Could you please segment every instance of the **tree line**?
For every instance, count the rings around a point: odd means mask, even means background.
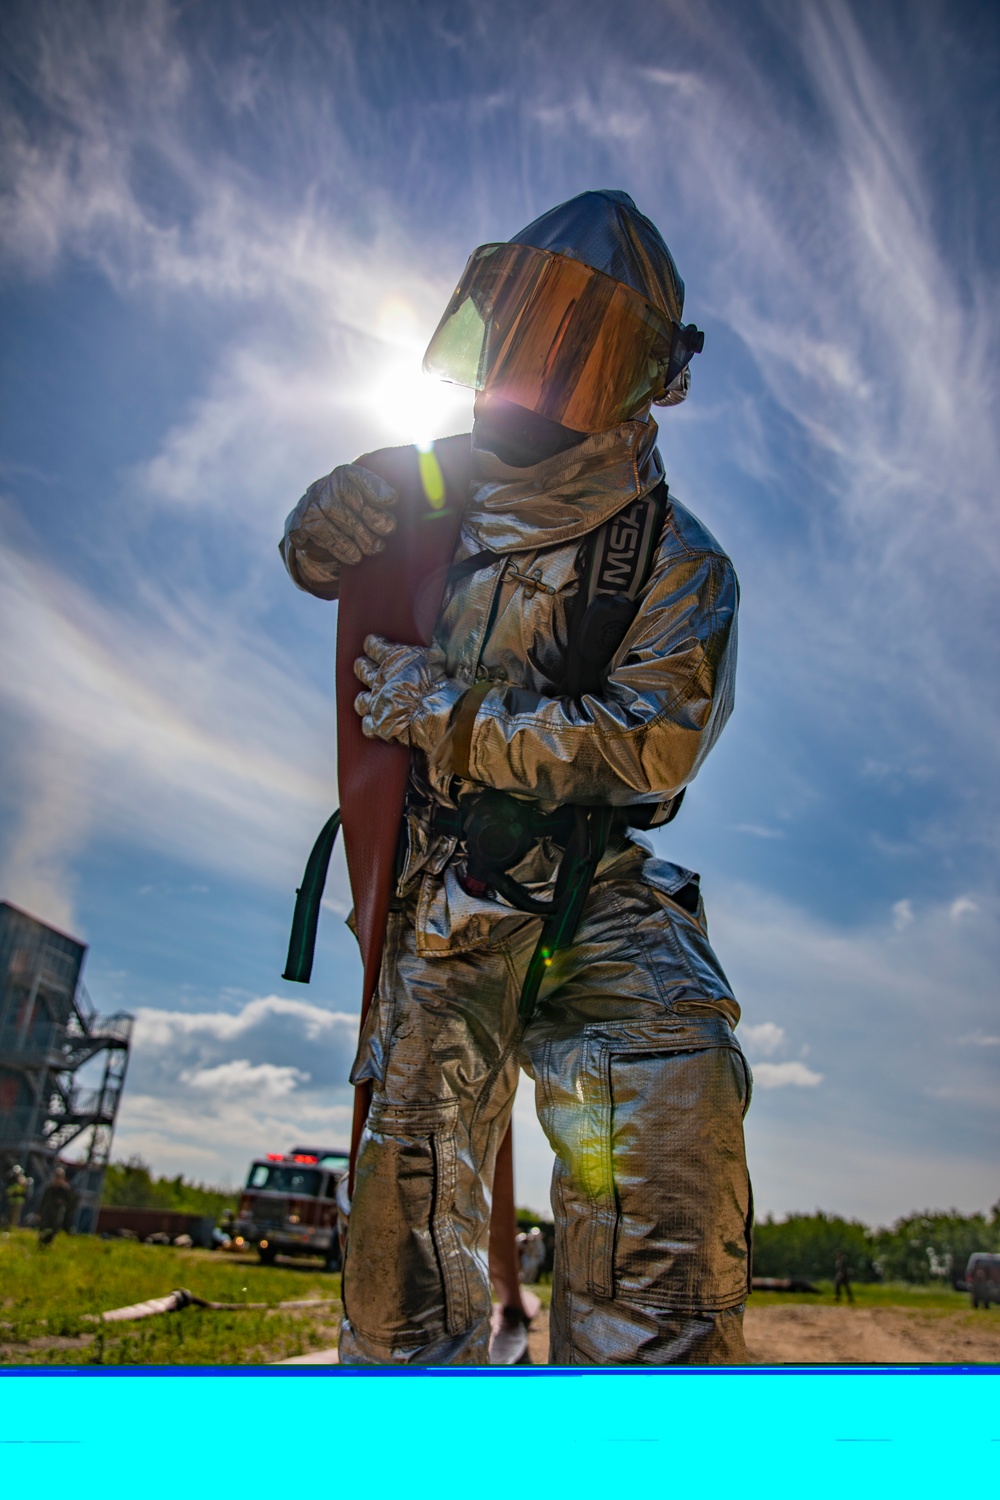
[[[956,1211],[915,1213],[899,1219],[889,1228],[871,1228],[862,1222],[819,1211],[809,1215],[794,1214],[779,1222],[770,1215],[755,1224],[753,1242],[753,1269],[756,1276],[832,1279],[835,1255],[845,1251],[853,1278],[858,1281],[902,1281],[919,1284],[942,1280],[951,1282],[962,1279],[969,1255],[976,1251],[1000,1252],[1000,1200],[988,1212],[963,1215]]]
[[[793,1214],[778,1222],[770,1215],[754,1224],[753,1267],[755,1276],[832,1279],[837,1251],[845,1251],[853,1278],[862,1282],[903,1281],[917,1284],[961,1279],[969,1255],[975,1251],[1000,1252],[1000,1200],[987,1213],[927,1212],[902,1217],[889,1228],[871,1228],[862,1222],[819,1211],[812,1214]],[[189,1181],[182,1175],[156,1177],[141,1156],[112,1164],[106,1169],[103,1202],[109,1206],[159,1208],[219,1217],[224,1210],[236,1208],[236,1192]],[[518,1211],[519,1229],[538,1224],[545,1234],[552,1226],[526,1210]]]
[[[238,1195],[231,1190],[190,1182],[183,1175],[155,1177],[148,1163],[137,1155],[125,1160],[110,1164],[105,1171],[102,1203],[110,1207],[152,1208],[197,1214],[218,1218],[226,1208],[235,1209]]]

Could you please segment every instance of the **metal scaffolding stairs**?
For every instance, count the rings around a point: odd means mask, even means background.
[[[4,1179],[16,1161],[34,1181],[26,1211],[32,1213],[57,1164],[67,1166],[77,1198],[75,1227],[82,1231],[94,1230],[129,1054],[134,1019],[126,1013],[100,1017],[79,977],[86,946],[5,902],[0,902],[0,1170]],[[82,1088],[78,1076],[83,1067],[97,1062],[100,1082]]]

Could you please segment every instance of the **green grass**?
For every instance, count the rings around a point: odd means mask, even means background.
[[[960,1293],[940,1284],[920,1285],[889,1283],[852,1283],[855,1304],[860,1307],[892,1307],[911,1310],[958,1313],[970,1311],[971,1303],[969,1293]],[[834,1305],[833,1283],[819,1281],[819,1294],[799,1293],[753,1292],[748,1304],[754,1308],[781,1305]]]
[[[39,1247],[35,1233],[23,1230],[0,1236],[0,1365],[225,1365],[269,1363],[336,1344],[340,1302],[303,1312],[278,1309],[279,1301],[340,1297],[340,1278],[305,1260],[265,1268],[253,1257],[60,1235],[47,1250]],[[853,1287],[857,1306],[923,1311],[936,1316],[970,1312],[970,1297],[943,1287],[859,1283]],[[159,1296],[182,1286],[205,1299],[223,1302],[264,1302],[269,1309],[229,1313],[193,1308],[125,1324],[96,1324],[87,1316]],[[820,1283],[820,1294],[753,1293],[749,1306],[833,1305],[833,1283]],[[976,1319],[1000,1318],[1000,1308],[974,1314]],[[547,1307],[552,1289],[547,1285],[535,1289]]]
[[[265,1268],[249,1257],[61,1235],[45,1250],[30,1230],[0,1235],[0,1365],[178,1365],[269,1363],[336,1343],[340,1302],[303,1313],[276,1309],[280,1301],[309,1298],[339,1298],[340,1278],[305,1260]],[[96,1324],[87,1316],[166,1294],[180,1286],[211,1301],[268,1304],[268,1310],[221,1312],[195,1308],[122,1324]]]

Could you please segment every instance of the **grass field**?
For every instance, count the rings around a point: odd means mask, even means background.
[[[954,1291],[950,1286],[936,1285],[916,1285],[889,1282],[885,1283],[851,1283],[856,1306],[864,1308],[901,1308],[919,1311],[956,1313],[969,1311],[971,1306],[969,1294]],[[750,1307],[834,1305],[833,1285],[832,1281],[815,1283],[820,1287],[818,1294],[798,1293],[754,1292],[747,1303]]]
[[[213,1365],[268,1364],[336,1344],[340,1313],[340,1277],[325,1273],[318,1262],[295,1261],[264,1268],[255,1257],[142,1245],[131,1241],[59,1236],[47,1250],[39,1247],[35,1233],[26,1230],[0,1235],[0,1365]],[[938,1318],[970,1311],[969,1297],[943,1287],[860,1283],[853,1288],[857,1309],[895,1309]],[[102,1312],[166,1294],[180,1286],[209,1301],[268,1304],[265,1309],[225,1312],[194,1308],[128,1323],[100,1324],[93,1319]],[[832,1284],[822,1284],[819,1294],[753,1293],[748,1309],[834,1307]],[[316,1305],[305,1309],[281,1309],[280,1302],[310,1300]],[[552,1288],[544,1286],[535,1289],[547,1307]],[[1000,1323],[1000,1308],[991,1313]]]
[[[318,1262],[303,1261],[265,1268],[252,1257],[61,1235],[46,1249],[40,1248],[35,1234],[26,1230],[0,1235],[0,1365],[178,1365],[271,1363],[336,1342],[340,1311],[340,1277],[325,1273]],[[222,1312],[190,1307],[179,1312],[118,1324],[94,1324],[93,1317],[101,1312],[166,1294],[180,1286],[209,1301],[269,1304],[266,1310]],[[312,1310],[281,1311],[278,1302],[314,1298],[318,1305]]]

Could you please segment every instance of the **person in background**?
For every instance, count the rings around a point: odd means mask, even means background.
[[[33,1181],[24,1172],[20,1164],[15,1163],[9,1172],[6,1187],[7,1213],[7,1224],[10,1229],[19,1227],[25,1203]]]
[[[76,1197],[63,1167],[58,1166],[42,1194],[39,1209],[39,1245],[48,1246],[62,1229],[69,1233],[76,1204]]]
[[[847,1253],[842,1249],[838,1249],[835,1255],[835,1275],[834,1279],[835,1299],[838,1303],[841,1299],[841,1291],[845,1292],[849,1303],[854,1304],[853,1294],[849,1279],[849,1267]]]

